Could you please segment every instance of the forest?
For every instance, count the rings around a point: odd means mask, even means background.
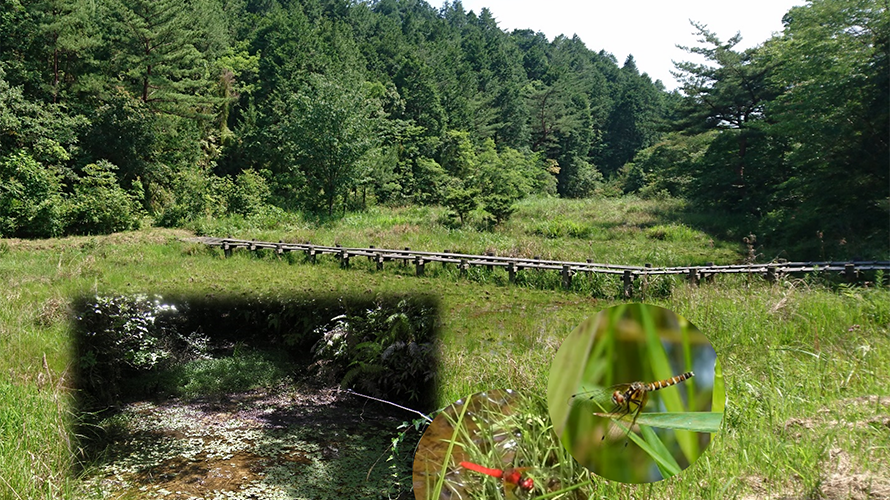
[[[121,231],[149,224],[176,228],[206,218],[259,215],[270,219],[298,211],[326,218],[376,205],[445,205],[457,227],[481,215],[490,230],[512,215],[517,201],[528,196],[681,198],[698,213],[715,214],[708,230],[737,239],[750,235],[793,258],[886,258],[890,243],[890,64],[890,17],[887,0],[812,0],[783,16],[784,31],[752,49],[737,49],[741,34],[726,38],[693,21],[700,45],[685,48],[696,62],[675,62],[681,88],[671,92],[638,68],[632,56],[621,62],[605,50],[591,51],[578,36],[549,38],[533,29],[503,31],[491,11],[467,12],[458,0],[435,6],[420,0],[0,0],[0,237],[40,238]]]

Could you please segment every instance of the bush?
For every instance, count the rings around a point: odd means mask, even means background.
[[[120,395],[120,383],[124,377],[150,370],[172,357],[173,328],[157,319],[165,314],[176,313],[175,309],[163,304],[158,297],[151,299],[143,295],[128,297],[97,297],[80,309],[84,311],[78,318],[82,331],[77,355],[82,375],[80,386],[89,393],[101,404],[112,404]]]
[[[171,188],[172,200],[162,211],[158,221],[160,225],[168,227],[182,226],[189,222],[222,217],[227,214],[241,215],[246,217],[262,213],[268,208],[272,190],[264,174],[251,169],[243,171],[234,179],[212,175],[200,169],[189,169],[178,172],[174,177]]]
[[[83,168],[84,177],[79,180],[75,187],[70,210],[67,232],[71,234],[104,234],[138,228],[142,214],[139,201],[132,195],[119,186],[115,174],[116,166],[105,160],[87,165]]]
[[[475,188],[465,188],[462,183],[458,181],[452,184],[448,189],[444,202],[445,206],[452,210],[455,215],[460,219],[461,224],[465,223],[467,217],[478,205],[478,197],[481,193],[479,189]]]
[[[489,213],[494,219],[496,225],[506,220],[514,213],[516,209],[513,198],[508,196],[494,194],[483,199],[483,204],[485,211]]]
[[[645,230],[646,237],[650,239],[665,241],[682,242],[698,242],[704,240],[704,235],[701,233],[681,224],[671,224],[669,225],[657,225],[650,227]]]
[[[7,237],[53,237],[61,235],[63,229],[67,206],[61,192],[62,187],[60,176],[50,168],[43,165],[34,159],[26,152],[20,150],[0,160],[0,235]]]
[[[426,402],[430,395],[428,390],[436,371],[433,343],[435,324],[435,314],[425,305],[403,300],[395,305],[378,305],[374,308],[364,311],[364,315],[341,315],[331,319],[328,325],[316,329],[315,333],[322,337],[312,349],[315,358],[328,363],[336,374],[342,374],[341,386],[353,387],[377,397],[385,397],[406,402]]]
[[[176,227],[181,226],[188,222],[202,219],[219,217],[226,213],[228,206],[228,201],[235,188],[231,180],[227,178],[209,175],[202,169],[185,169],[176,172],[172,180],[170,191],[173,201],[167,206],[162,208],[158,221],[159,225],[167,227]]]
[[[582,239],[589,238],[593,232],[593,228],[585,224],[570,220],[558,218],[548,220],[537,225],[531,232],[536,235],[551,239],[559,239],[568,237]]]
[[[569,173],[566,188],[565,195],[570,198],[584,198],[592,196],[597,188],[603,183],[603,176],[594,166],[580,158],[575,158],[573,167]]]
[[[228,212],[247,216],[260,212],[267,204],[271,194],[271,190],[264,176],[252,169],[249,169],[242,172],[236,177],[233,188],[228,194]]]

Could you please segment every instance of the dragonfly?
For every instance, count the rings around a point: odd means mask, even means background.
[[[638,381],[630,383],[619,384],[603,389],[599,389],[575,394],[571,396],[569,403],[573,406],[595,400],[599,402],[611,392],[611,401],[613,408],[607,416],[616,419],[626,419],[632,414],[631,423],[627,430],[626,437],[634,426],[638,417],[648,401],[649,393],[678,384],[693,377],[694,373],[691,371],[666,379],[648,383]],[[624,445],[627,446],[627,439]]]
[[[500,479],[504,480],[504,483],[513,485],[526,492],[531,491],[534,487],[534,480],[530,477],[525,476],[523,473],[528,468],[515,468],[509,467],[505,469],[498,469],[485,467],[468,461],[461,461],[460,466],[466,469]]]

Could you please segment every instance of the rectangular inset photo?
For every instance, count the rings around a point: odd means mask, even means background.
[[[250,298],[185,297],[135,295],[86,297],[75,303],[78,435],[82,452],[78,474],[84,478],[85,491],[97,498],[319,498],[337,490],[342,498],[410,498],[413,448],[419,437],[410,422],[431,410],[436,398],[436,353],[434,348],[439,320],[437,300],[427,297],[393,297],[374,300],[309,296],[270,300]]]

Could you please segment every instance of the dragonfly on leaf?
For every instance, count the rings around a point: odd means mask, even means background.
[[[673,386],[693,377],[694,373],[691,371],[666,379],[648,383],[636,382],[613,385],[607,388],[603,388],[577,393],[571,396],[569,403],[573,406],[593,403],[601,408],[611,404],[612,410],[607,413],[593,413],[599,416],[625,421],[630,420],[630,424],[625,434],[625,446],[627,446],[627,438],[643,409],[646,405],[651,392]]]

